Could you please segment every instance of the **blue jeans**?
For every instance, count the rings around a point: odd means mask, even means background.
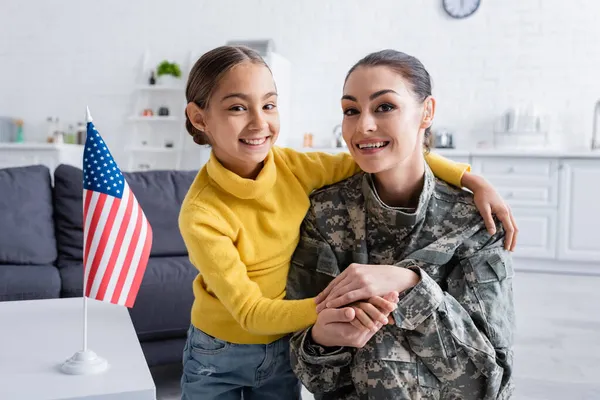
[[[191,325],[183,355],[183,375],[181,380],[182,400],[301,400],[301,385],[291,369],[289,351],[289,337],[285,337],[267,345],[254,344],[248,345],[230,343],[213,337]]]

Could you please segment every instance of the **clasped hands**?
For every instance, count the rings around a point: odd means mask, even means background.
[[[378,331],[385,325],[395,323],[390,315],[397,307],[399,294],[417,284],[420,278],[416,273],[409,269],[396,266],[384,265],[351,264],[324,289],[315,299],[318,315],[317,320],[311,330],[312,340],[321,345],[329,347],[336,346],[363,347],[370,339]]]

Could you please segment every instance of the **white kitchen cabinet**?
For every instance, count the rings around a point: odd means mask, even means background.
[[[562,162],[561,179],[562,184],[559,203],[560,203],[561,226],[558,244],[558,258],[562,260],[571,260],[600,262],[600,238],[598,233],[600,225],[600,160],[571,160],[567,159]]]
[[[515,250],[515,256],[525,258],[552,259],[556,258],[556,246],[558,219],[557,211],[552,209],[520,207],[513,207],[512,212],[519,229],[517,240],[517,246]]]
[[[542,158],[533,159],[510,157],[483,157],[475,156],[472,162],[472,169],[474,173],[481,175],[493,184],[497,191],[507,202],[511,207],[543,207],[556,209],[558,204],[558,190],[559,186],[558,175],[558,160]]]
[[[66,144],[26,143],[8,143],[6,144],[0,144],[0,168],[16,167],[40,164],[49,168],[52,174],[57,166],[61,164],[72,165],[82,169],[83,145]]]
[[[558,166],[558,161],[552,158],[499,157],[493,157],[477,156],[473,158],[473,169],[484,175],[489,179],[506,179],[522,181],[528,181],[551,182],[555,180],[557,176]]]
[[[472,167],[474,172],[483,176],[492,183],[499,194],[510,206],[519,229],[514,257],[542,259],[555,259],[557,238],[558,220],[559,164],[556,158],[495,157],[491,156],[473,156]]]

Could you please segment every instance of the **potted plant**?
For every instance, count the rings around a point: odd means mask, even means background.
[[[178,64],[174,62],[170,62],[164,59],[157,67],[156,74],[158,79],[158,83],[162,85],[177,85],[181,77],[181,70]]]

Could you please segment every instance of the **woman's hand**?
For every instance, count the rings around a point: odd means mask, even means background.
[[[317,313],[326,308],[337,308],[361,300],[369,299],[375,296],[382,296],[392,292],[402,292],[416,285],[420,279],[418,275],[409,269],[395,266],[382,265],[351,264],[326,287],[316,298],[317,308]]]
[[[358,329],[367,329],[376,332],[383,326],[387,324],[392,324],[393,320],[389,315],[397,308],[397,304],[399,296],[399,292],[392,292],[382,297],[378,296],[374,296],[367,301],[360,301],[349,305],[355,310],[355,317],[350,323]]]
[[[359,348],[363,347],[383,325],[380,321],[376,322],[376,330],[367,329],[359,322],[355,323],[357,320],[356,307],[345,307],[343,308],[333,308],[325,309],[317,315],[317,319],[311,330],[312,339],[317,343],[324,346],[347,346]],[[379,299],[389,302],[397,302],[398,293],[391,293]],[[389,318],[389,312],[385,315]],[[392,319],[387,323],[393,323]]]
[[[492,214],[496,215],[502,224],[505,231],[505,249],[511,251],[515,249],[518,230],[516,223],[509,206],[496,191],[492,185],[483,178],[465,171],[461,182],[464,186],[473,192],[475,204],[483,218],[488,232],[492,235],[496,233],[496,229]]]

